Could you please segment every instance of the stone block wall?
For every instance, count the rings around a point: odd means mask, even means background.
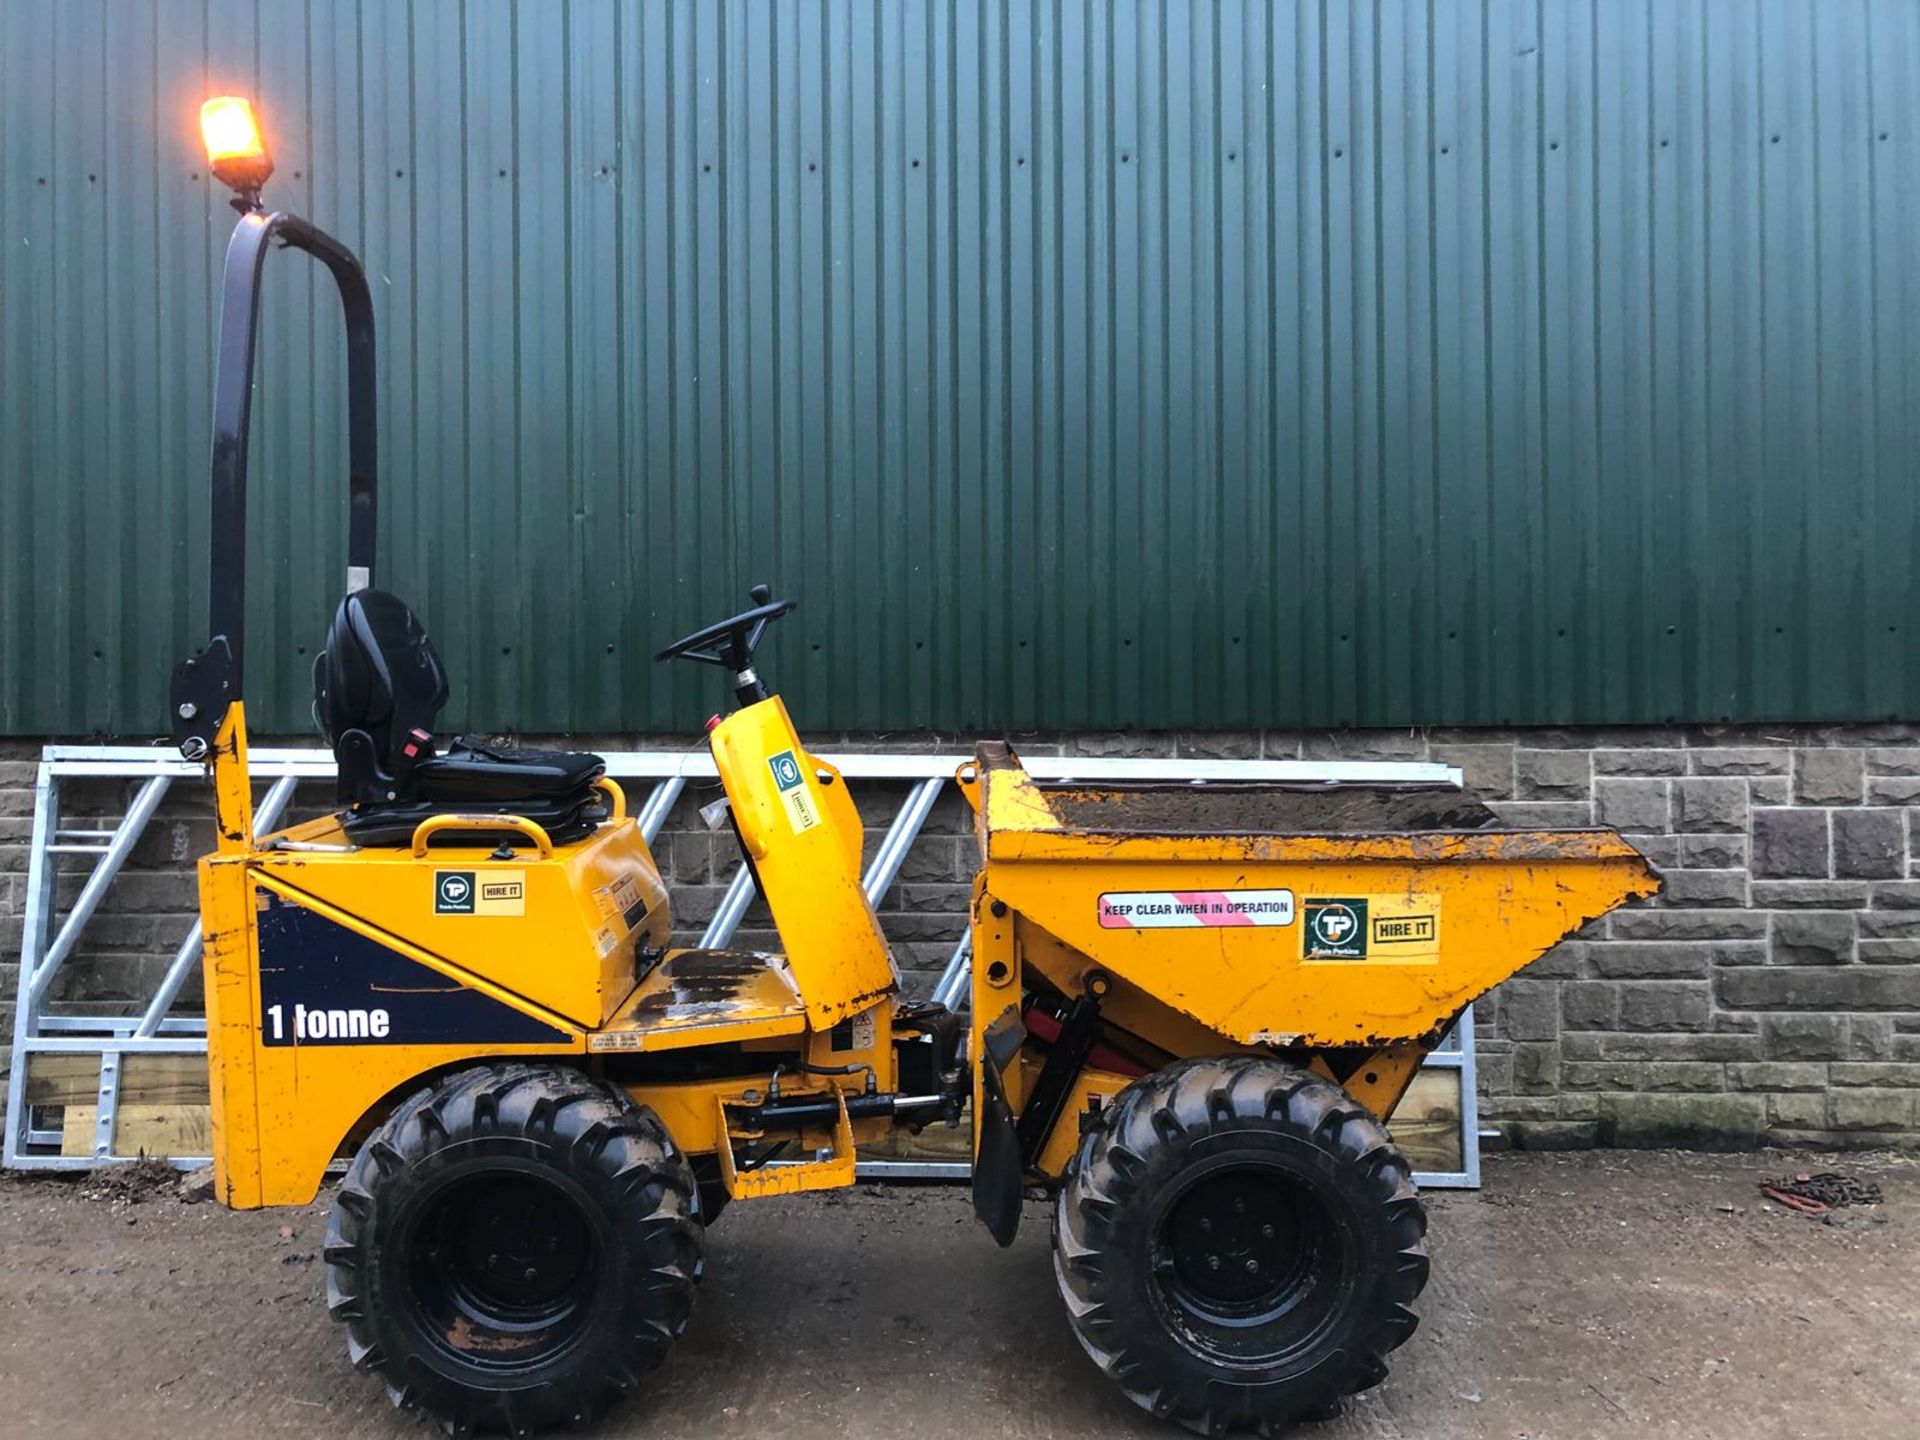
[[[1920,1138],[1920,725],[1074,735],[1014,737],[1026,753],[1254,758],[1438,759],[1461,766],[1469,786],[1516,826],[1615,825],[1664,872],[1664,894],[1593,923],[1479,1005],[1484,1118],[1517,1145],[1909,1144]],[[112,1009],[151,987],[194,915],[191,859],[212,843],[201,786],[177,784],[58,990],[73,1003]],[[975,857],[968,816],[956,793],[942,798],[881,912],[911,986],[928,985],[960,936]],[[738,862],[731,834],[705,830],[696,808],[712,796],[689,789],[656,846],[684,939],[699,934]],[[0,1000],[9,1037],[36,744],[0,741]],[[119,813],[132,794],[126,783],[93,782],[69,790],[70,815]],[[965,750],[959,737],[814,737],[814,747]],[[904,790],[856,787],[873,845]],[[599,748],[685,748],[685,738],[584,738]],[[750,911],[738,943],[776,946],[763,906]],[[77,870],[62,882],[63,897],[78,889]]]
[[[1492,1022],[1483,1065],[1490,1105],[1519,1144],[1741,1144],[1771,1141],[1857,1144],[1912,1139],[1920,1122],[1920,848],[1913,843],[1920,796],[1920,731],[1890,726],[1702,728],[1616,732],[1517,732],[1511,737],[1513,777],[1501,814],[1576,822],[1586,814],[1625,833],[1665,874],[1666,890],[1654,903],[1615,911],[1495,993],[1484,1010]],[[1482,794],[1498,794],[1505,738],[1481,771]]]

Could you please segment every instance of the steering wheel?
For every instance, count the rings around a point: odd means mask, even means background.
[[[755,607],[686,635],[655,653],[656,663],[682,659],[720,666],[734,672],[737,694],[743,705],[767,698],[770,693],[754,671],[751,662],[768,623],[792,612],[798,605],[792,600],[773,600],[770,587],[763,583],[752,587],[750,595]]]

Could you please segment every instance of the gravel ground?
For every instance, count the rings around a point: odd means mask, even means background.
[[[1352,1402],[1342,1419],[1301,1429],[1305,1440],[1634,1437],[1894,1437],[1920,1434],[1920,1166],[1895,1158],[1600,1152],[1489,1157],[1482,1193],[1431,1195],[1434,1277],[1420,1305],[1423,1323],[1384,1386]],[[595,1431],[609,1437],[1021,1437],[1172,1436],[1182,1433],[1138,1415],[1077,1350],[1053,1290],[1044,1207],[1031,1204],[1017,1245],[998,1251],[972,1221],[961,1189],[894,1187],[734,1206],[709,1234],[709,1269],[687,1338],[648,1393]],[[242,1214],[182,1202],[167,1188],[15,1178],[0,1184],[0,1434],[63,1437],[419,1436],[430,1432],[390,1411],[378,1383],[351,1373],[321,1299],[320,1245],[328,1196],[308,1209]],[[1789,1170],[1841,1168],[1882,1182],[1884,1205],[1841,1212],[1833,1225],[1787,1213],[1759,1197],[1757,1179]]]

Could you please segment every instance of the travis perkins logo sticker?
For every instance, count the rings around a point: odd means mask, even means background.
[[[508,870],[458,871],[436,871],[434,883],[434,912],[439,915],[524,916],[526,887],[523,869]]]
[[[1441,896],[1429,892],[1355,897],[1308,897],[1303,903],[1303,960],[1370,960],[1430,964],[1439,954]]]
[[[1364,898],[1310,898],[1305,902],[1304,959],[1364,959],[1367,953],[1369,901]]]

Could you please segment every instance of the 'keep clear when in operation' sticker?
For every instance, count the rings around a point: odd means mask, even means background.
[[[1099,923],[1102,928],[1187,928],[1281,926],[1290,925],[1295,917],[1294,893],[1288,889],[1159,892],[1109,892],[1099,896]]]
[[[804,772],[793,750],[785,750],[770,757],[768,764],[791,829],[796,833],[805,833],[820,824],[820,818],[805,781]]]

